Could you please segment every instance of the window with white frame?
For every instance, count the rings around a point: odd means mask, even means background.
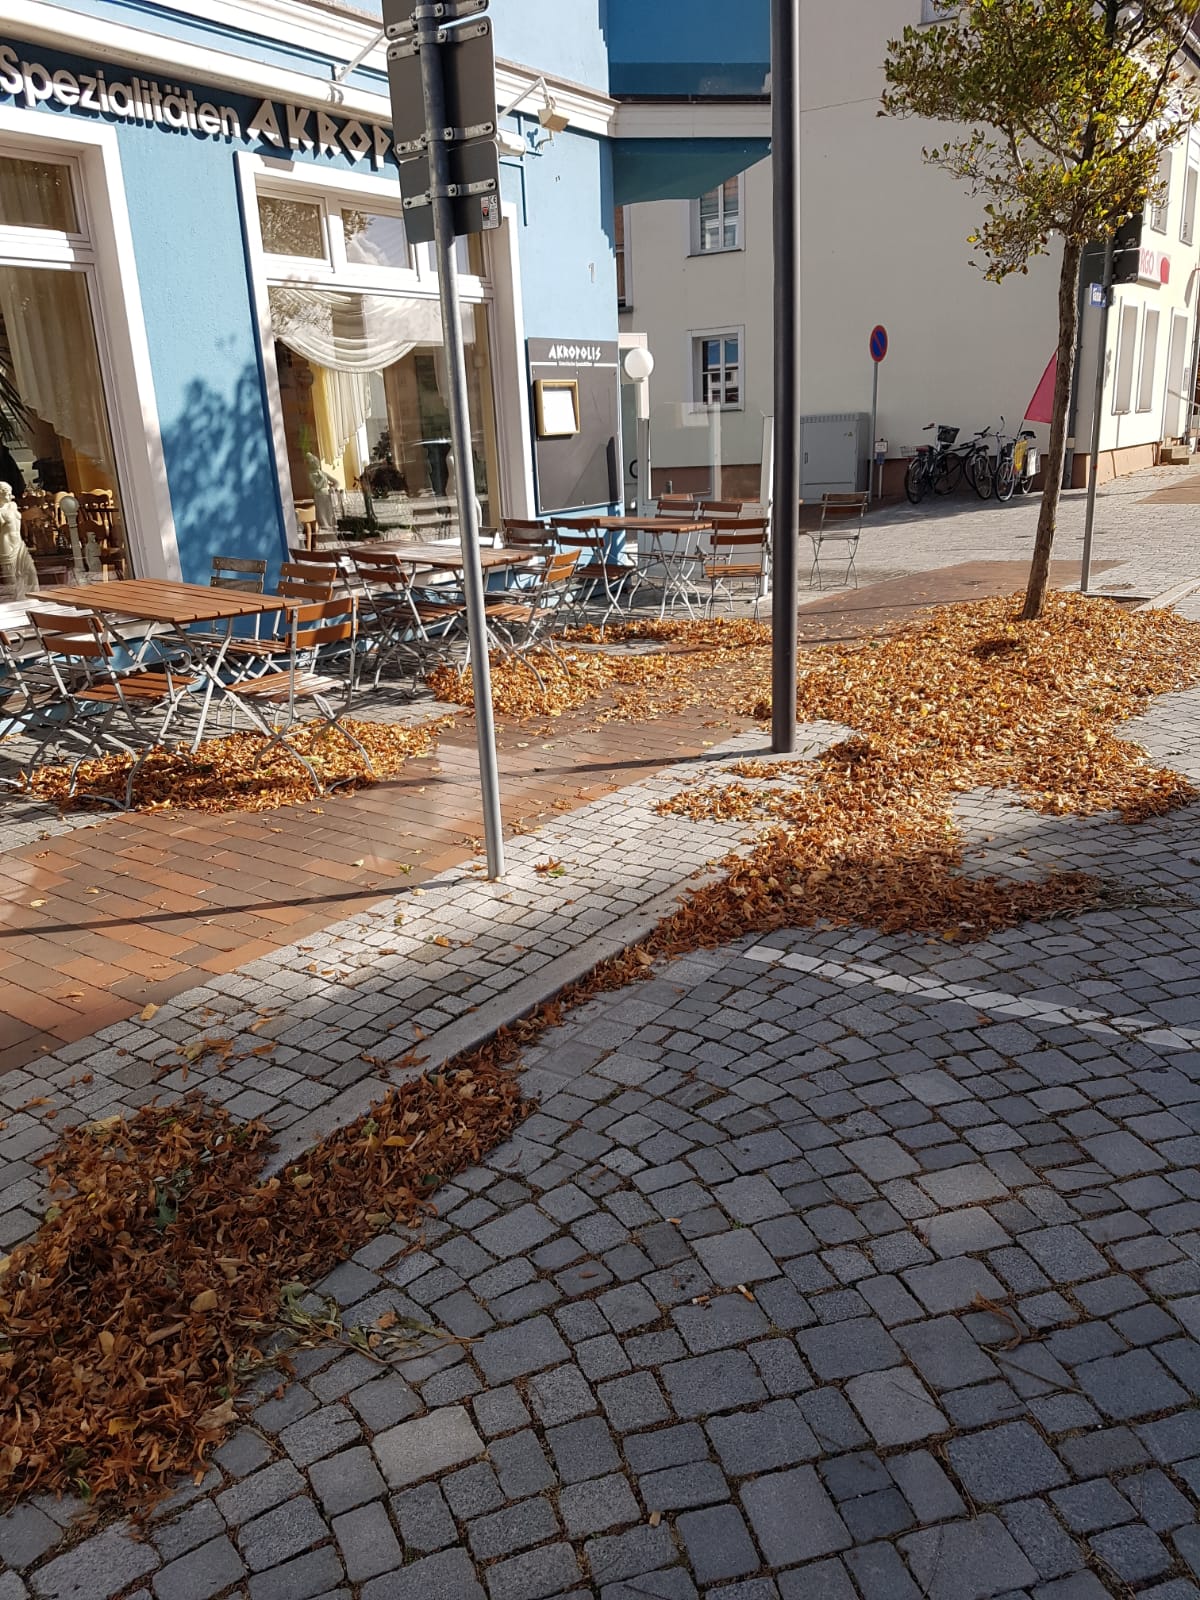
[[[1149,412],[1153,407],[1159,320],[1159,310],[1147,308],[1143,325],[1137,400],[1137,412]]]
[[[743,182],[740,174],[726,180],[723,184],[691,202],[691,246],[693,254],[713,254],[742,249],[743,234]]]
[[[742,409],[742,355],[743,333],[741,329],[725,329],[693,335],[693,392],[696,403],[702,406],[718,405],[723,409]]]
[[[1194,240],[1198,182],[1200,182],[1200,168],[1189,163],[1186,174],[1183,208],[1181,220],[1180,236],[1181,242],[1190,245]]]
[[[1128,413],[1131,408],[1134,365],[1139,317],[1139,307],[1135,304],[1125,304],[1121,307],[1113,398],[1113,413],[1118,414]]]
[[[40,582],[88,581],[132,576],[97,319],[97,260],[76,159],[20,148],[0,149],[0,377],[0,481],[7,483],[21,510],[20,532]],[[28,562],[0,570],[0,586],[30,587]]]
[[[1164,150],[1160,156],[1156,186],[1156,195],[1148,201],[1146,216],[1149,225],[1154,232],[1166,233],[1169,208],[1172,168],[1172,151]]]
[[[257,197],[282,424],[296,509],[329,533],[354,536],[366,531],[412,529],[420,536],[447,532],[456,520],[457,491],[450,447],[441,315],[432,252],[407,241],[399,198],[313,187],[311,180],[277,185],[273,180],[260,186]],[[488,327],[489,287],[484,279],[482,243],[474,236],[459,247],[476,491],[484,523],[496,523],[499,510],[498,452]]]

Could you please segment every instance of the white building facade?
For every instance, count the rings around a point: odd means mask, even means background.
[[[965,436],[1005,419],[1010,433],[1019,426],[1057,344],[1057,250],[1033,262],[1028,273],[994,285],[973,265],[968,236],[979,222],[981,202],[923,160],[922,148],[947,134],[930,123],[878,116],[887,43],[911,23],[936,24],[937,0],[805,0],[801,8],[802,117],[801,408],[813,421],[806,429],[806,499],[826,488],[866,487],[873,377],[869,340],[874,326],[887,328],[890,349],[880,369],[875,435],[888,441],[884,492],[899,492],[907,455],[931,436],[923,431],[930,422],[957,424]],[[642,333],[655,359],[652,393],[653,487],[752,496],[759,494],[765,420],[772,410],[773,348],[771,163],[765,159],[697,201],[662,201],[626,207],[619,221],[624,290],[621,325],[628,340]],[[1161,446],[1190,432],[1198,332],[1197,186],[1200,181],[1200,141],[1194,135],[1165,162],[1166,201],[1147,210],[1134,281],[1117,287],[1110,316],[1101,434],[1101,478],[1155,464]],[[1072,482],[1086,482],[1099,316],[1088,287],[1102,276],[1098,252],[1086,258],[1074,405]],[[626,473],[633,447],[626,431]]]

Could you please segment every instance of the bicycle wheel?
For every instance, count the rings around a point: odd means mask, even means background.
[[[994,486],[993,467],[990,455],[985,449],[979,448],[972,452],[969,464],[969,475],[970,481],[979,499],[985,501],[991,498]]]
[[[964,468],[963,458],[954,452],[940,457],[933,468],[932,483],[933,492],[938,495],[947,496],[954,492],[962,483]]]
[[[928,491],[929,484],[927,466],[927,458],[921,453],[910,458],[905,475],[905,490],[908,500],[915,505],[920,504]]]
[[[1017,479],[1016,486],[1018,491],[1023,495],[1029,496],[1033,491],[1033,477],[1026,472],[1022,472]]]
[[[1016,488],[1016,475],[1011,452],[1005,451],[995,464],[994,485],[996,498],[1003,503],[1011,500]]]

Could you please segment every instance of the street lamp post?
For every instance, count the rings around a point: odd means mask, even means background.
[[[653,498],[651,478],[649,380],[654,370],[655,361],[651,352],[643,346],[636,346],[628,350],[624,360],[625,373],[635,385],[637,420],[636,458],[637,462],[637,515],[647,515],[648,504]]]

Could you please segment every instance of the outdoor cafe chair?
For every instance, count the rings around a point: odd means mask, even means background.
[[[686,494],[664,493],[659,495],[657,502],[657,516],[662,517],[672,517],[684,520],[693,520],[697,514],[697,501],[695,496]]]
[[[737,521],[748,515],[746,507],[748,503],[738,500],[701,500],[696,508],[698,516],[706,520],[716,522]]]
[[[708,616],[712,615],[718,590],[723,591],[732,612],[735,586],[750,587],[753,593],[755,621],[758,617],[768,558],[768,537],[766,521],[739,520],[735,523],[719,523],[711,536],[711,552],[704,560],[703,572],[710,588],[707,606]]]
[[[41,762],[45,751],[68,740],[77,741],[81,736],[74,734],[70,707],[65,702],[52,664],[36,635],[25,625],[10,631],[0,631],[0,742],[8,745],[0,754],[16,757],[17,765],[0,773],[0,785],[18,790],[27,790],[30,774]],[[29,744],[34,751],[27,760],[22,755]]]
[[[69,615],[31,607],[28,619],[38,638],[59,696],[60,722],[68,724],[70,733],[85,745],[71,767],[68,798],[76,797],[79,765],[86,759],[111,754],[113,748],[135,756],[127,776],[123,810],[130,810],[137,777],[150,751],[163,745],[182,705],[204,682],[186,657],[165,656],[152,666],[120,664],[125,647],[100,616],[76,612]],[[121,808],[114,796],[82,790],[83,797]],[[118,722],[126,738],[114,730]]]
[[[355,569],[371,619],[362,632],[368,633],[367,648],[375,654],[374,687],[378,687],[385,663],[394,659],[410,669],[414,693],[420,679],[436,665],[447,660],[461,634],[465,615],[462,600],[437,591],[432,594],[415,591],[412,568],[404,562],[401,551],[357,551],[354,556]]]
[[[549,556],[534,588],[523,592],[521,598],[504,601],[487,609],[488,625],[502,653],[511,657],[525,656],[536,647],[542,647],[557,655],[551,629],[570,611],[579,557],[578,549]],[[531,660],[529,665],[539,683],[545,685]]]
[[[641,575],[637,565],[612,559],[607,537],[601,529],[590,532],[561,528],[555,530],[555,537],[563,552],[577,551],[579,559],[575,568],[570,610],[577,621],[586,622],[588,606],[604,603],[605,608],[600,627],[605,627],[615,610],[620,616],[627,612]]]
[[[288,617],[286,666],[228,686],[266,741],[255,762],[256,768],[273,747],[284,751],[305,768],[318,794],[326,792],[317,770],[295,744],[296,733],[316,721],[345,739],[361,756],[369,772],[375,772],[368,753],[344,722],[351,710],[356,688],[355,653],[358,605],[356,595],[346,594],[293,606]],[[321,670],[322,655],[334,648],[347,651],[351,666],[343,677]],[[305,721],[301,710],[311,704],[317,716]]]
[[[813,563],[810,571],[809,586],[826,587],[821,563],[827,547],[838,552],[838,561],[845,560],[845,570],[833,586],[845,587],[852,577],[854,589],[859,585],[856,558],[869,500],[867,492],[827,493],[822,496],[821,516],[818,528],[809,534],[813,547]]]

